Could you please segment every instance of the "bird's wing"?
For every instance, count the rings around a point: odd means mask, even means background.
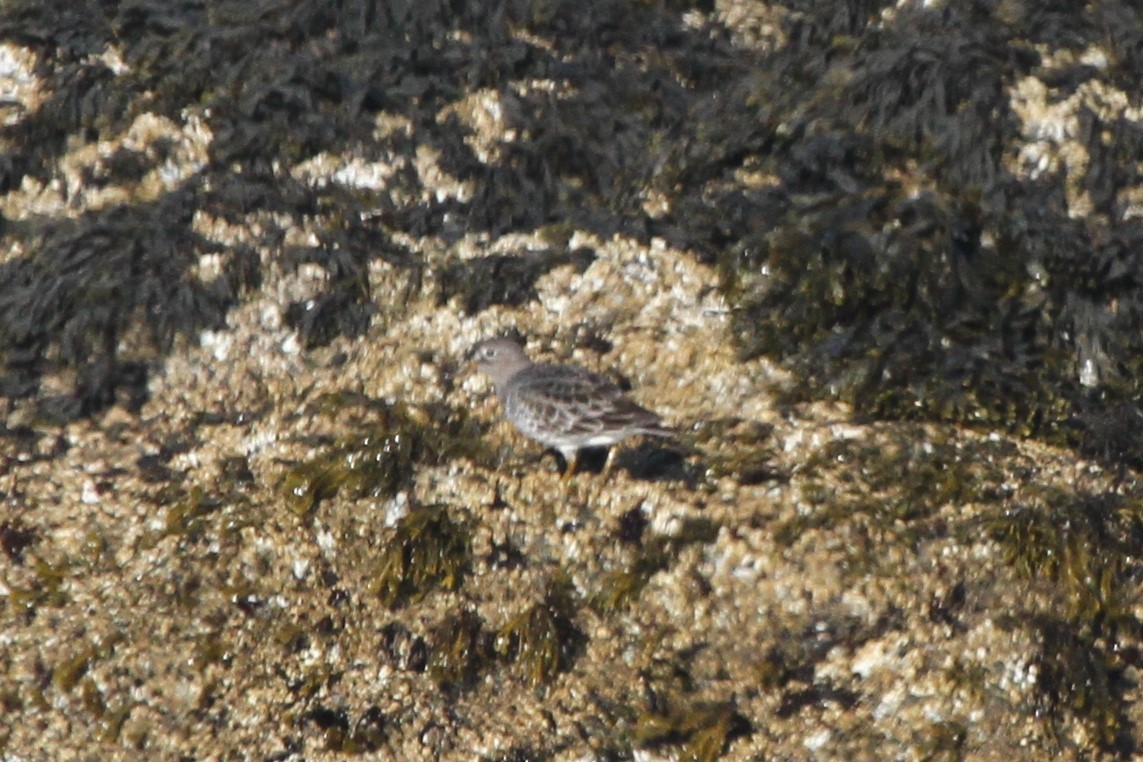
[[[612,429],[644,430],[654,433],[662,429],[658,416],[627,398],[617,386],[605,377],[582,369],[559,366],[533,366],[527,378],[520,380],[515,389],[518,403],[529,407],[531,412],[549,422],[553,428],[569,434],[589,434]]]

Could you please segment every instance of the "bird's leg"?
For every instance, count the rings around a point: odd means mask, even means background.
[[[566,468],[561,478],[565,482],[576,474],[578,463],[578,450],[574,448],[560,451],[566,462]]]
[[[605,463],[601,475],[601,482],[606,482],[613,468],[615,456],[617,449],[616,447],[609,447]]]

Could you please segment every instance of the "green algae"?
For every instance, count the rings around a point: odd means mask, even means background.
[[[778,523],[772,531],[780,545],[793,545],[808,531],[855,521],[866,521],[876,531],[906,537],[942,531],[943,522],[931,523],[943,508],[951,506],[997,502],[1006,474],[1000,464],[1015,453],[1011,445],[997,441],[960,441],[925,429],[906,426],[887,436],[872,434],[868,440],[842,439],[829,441],[802,466],[801,497],[810,510]]]
[[[440,505],[413,508],[381,542],[379,557],[371,577],[370,592],[377,595],[385,606],[394,607],[419,600],[433,590],[455,590],[459,588],[471,564],[471,541],[468,526],[449,517],[448,509]]]
[[[190,542],[197,542],[215,522],[210,517],[222,507],[223,503],[221,499],[209,493],[203,488],[196,485],[186,492],[183,497],[168,508],[165,524],[165,533],[176,535]]]
[[[1064,615],[1076,622],[1109,626],[1135,623],[1132,608],[1136,595],[1132,580],[1143,571],[1139,558],[1143,545],[1143,501],[1110,493],[1096,494],[1033,486],[1026,489],[1000,512],[985,519],[983,526],[989,537],[999,545],[1005,561],[1024,579],[1049,581],[1055,599],[1062,603]]]
[[[1030,631],[1041,645],[1035,656],[1039,713],[1054,736],[1064,737],[1070,717],[1076,719],[1100,748],[1112,749],[1121,744],[1128,727],[1125,687],[1122,676],[1128,666],[1120,645],[1143,630],[1134,612],[1143,546],[1143,502],[1117,493],[1092,493],[1030,485],[1000,511],[965,529],[978,532],[981,525],[991,541],[997,544],[1004,560],[1027,585],[1026,610],[1009,625]]]
[[[443,689],[467,687],[473,683],[482,669],[487,666],[492,655],[491,634],[486,630],[484,621],[472,609],[466,609],[448,616],[433,628],[429,637],[430,648],[427,669],[437,685]]]
[[[529,607],[510,619],[496,631],[492,645],[495,653],[513,666],[517,674],[531,687],[539,687],[551,681],[559,674],[569,668],[584,645],[585,637],[574,623],[576,608],[569,585],[554,581],[549,586],[542,600]]]
[[[38,558],[32,565],[32,573],[35,579],[35,585],[24,587],[9,583],[9,592],[7,596],[8,605],[21,609],[28,615],[34,614],[37,609],[43,607],[62,607],[68,604],[71,600],[66,588],[69,570],[59,565],[55,565]]]
[[[635,743],[640,746],[681,745],[679,759],[701,762],[713,762],[721,757],[732,731],[741,719],[731,704],[703,702],[672,703],[665,711],[645,711],[637,717],[633,735]]]
[[[592,599],[592,607],[602,614],[608,614],[628,609],[638,598],[644,588],[655,574],[667,568],[674,555],[669,553],[665,543],[651,543],[648,547],[639,552],[630,563],[621,568],[610,572],[600,581],[599,589]]]
[[[1035,661],[1039,691],[1038,707],[1051,727],[1063,731],[1069,714],[1077,718],[1099,747],[1113,749],[1129,726],[1126,686],[1123,682],[1124,662],[1120,656],[1089,632],[1077,630],[1072,623],[1044,617],[1033,623],[1033,629],[1041,639],[1041,650]]]
[[[58,690],[65,693],[70,692],[80,681],[86,675],[92,661],[98,655],[98,648],[90,647],[58,663],[52,671],[52,685]]]
[[[57,663],[53,668],[51,674],[51,682],[53,687],[60,692],[69,693],[84,679],[93,663],[105,659],[111,655],[118,644],[122,642],[124,636],[117,634],[113,634],[106,637],[98,644],[92,644],[80,649],[72,655]]]
[[[371,401],[365,409],[381,410],[381,421],[360,425],[358,431],[320,449],[314,457],[289,469],[283,479],[282,488],[295,514],[306,515],[316,510],[321,503],[340,494],[353,500],[368,497],[389,497],[412,484],[418,465],[436,465],[455,458],[485,459],[487,452],[486,445],[466,416],[442,408],[429,411]],[[314,404],[334,413],[345,401],[343,395],[321,397]]]
[[[952,762],[965,758],[965,748],[968,736],[968,729],[964,723],[952,721],[935,722],[920,733],[920,742],[918,746],[919,757],[929,762],[941,762],[945,760]]]

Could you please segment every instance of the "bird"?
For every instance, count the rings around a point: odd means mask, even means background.
[[[640,406],[626,396],[620,388],[603,376],[576,366],[533,363],[519,343],[507,338],[492,338],[476,344],[472,351],[478,369],[492,380],[505,417],[525,436],[557,450],[566,461],[565,480],[576,473],[579,451],[585,448],[609,447],[634,434],[671,438],[675,433],[662,423],[657,414]],[[609,473],[613,453],[609,452],[603,474]]]

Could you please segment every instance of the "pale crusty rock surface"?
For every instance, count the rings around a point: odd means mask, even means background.
[[[145,397],[58,422],[25,397],[7,399],[0,492],[5,498],[0,583],[0,755],[5,759],[552,759],[1109,759],[1139,743],[1137,670],[1129,660],[1083,672],[1089,682],[1046,697],[1044,679],[1067,680],[1069,649],[1056,643],[1049,661],[1041,637],[1018,621],[1031,610],[1083,614],[1085,590],[1058,594],[1063,581],[1022,573],[1018,550],[998,539],[998,505],[1050,504],[1057,494],[1132,495],[1131,479],[1068,449],[995,431],[932,423],[871,421],[834,401],[787,402],[797,381],[767,358],[741,359],[719,267],[669,239],[560,223],[529,231],[386,232],[420,267],[374,258],[364,274],[373,310],[363,331],[311,347],[287,315],[290,305],[318,299],[336,274],[320,263],[288,259],[283,250],[319,244],[327,220],[257,207],[195,210],[191,227],[207,241],[252,247],[261,276],[215,326],[175,337],[169,350],[151,358]],[[564,484],[553,460],[502,422],[492,390],[463,360],[475,341],[512,330],[524,337],[535,360],[576,363],[629,382],[632,396],[679,429],[677,444],[627,442],[609,482],[589,471]],[[203,115],[188,107],[181,122],[142,113],[122,133],[68,143],[46,181],[31,178],[0,195],[0,214],[14,227],[152,200],[175,191],[206,163],[214,136]],[[415,172],[427,200],[467,203],[481,191],[477,180],[452,176],[431,140],[409,155],[385,152],[387,139],[418,140],[419,126],[398,113],[380,113],[369,145],[309,156],[278,170],[302,184],[384,192],[393,176]],[[444,573],[395,599],[385,598],[385,567],[411,518],[437,511],[457,524],[472,550],[457,580]],[[509,90],[473,89],[438,116],[458,120],[479,160],[495,164],[523,135],[514,93],[561,91],[568,84],[528,80]],[[537,275],[531,298],[468,309],[465,292],[443,277],[448,267],[496,255],[550,257],[585,250]],[[1069,123],[1080,103],[1053,103],[1061,135],[1045,133],[1043,86],[1030,78],[1010,93],[1027,123],[1028,145],[1014,159],[1035,173],[1057,163],[1082,171]],[[744,49],[767,50],[784,45],[781,4],[718,3],[709,12]],[[33,51],[9,40],[0,47],[0,93],[18,104],[4,121],[28,119],[45,97]],[[131,185],[95,181],[121,148],[155,160]],[[476,622],[464,680],[441,679],[446,642]],[[77,373],[61,362],[44,375],[38,397],[68,396]],[[209,283],[227,268],[230,254],[208,253],[186,277]],[[19,228],[8,228],[0,260],[29,257]],[[1067,546],[1059,565],[1084,564],[1086,549]],[[1082,188],[1068,186],[1076,216],[1090,209]],[[1133,598],[1115,615],[1137,624],[1143,612]],[[130,69],[108,49],[109,69],[125,77]],[[663,208],[651,191],[642,206],[652,218]]]

